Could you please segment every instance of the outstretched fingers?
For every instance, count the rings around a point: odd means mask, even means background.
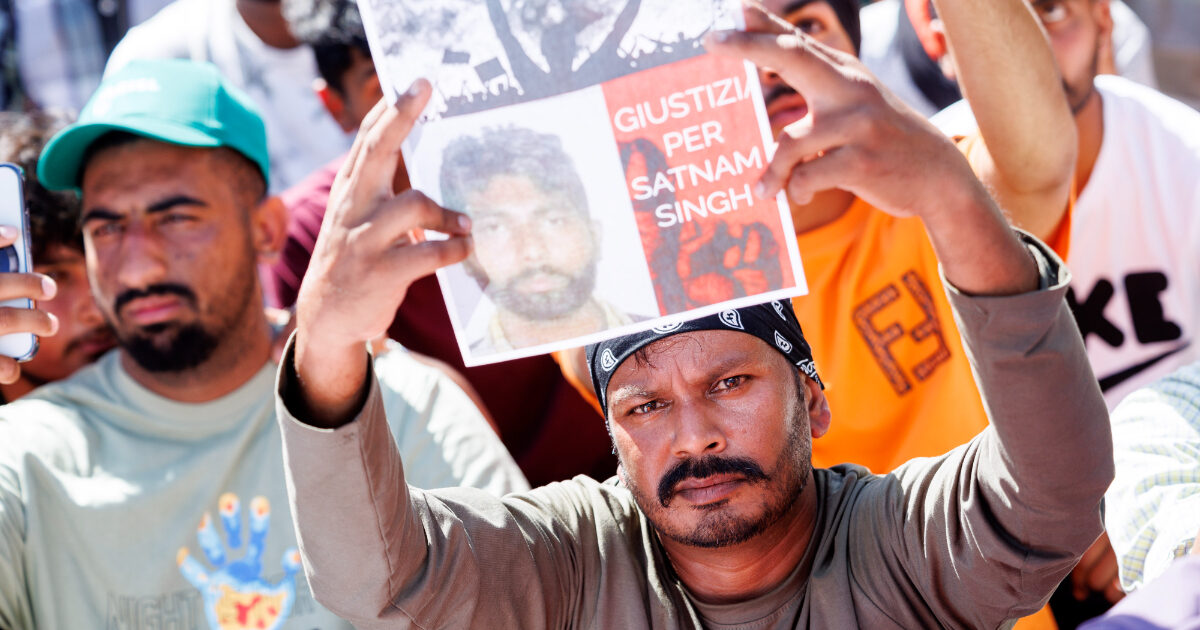
[[[466,214],[444,208],[435,202],[422,192],[415,190],[408,190],[379,205],[371,219],[376,232],[388,239],[390,244],[402,244],[424,239],[407,239],[408,233],[430,230],[449,235],[464,236],[470,234],[471,222]]]
[[[814,117],[809,115],[785,128],[779,138],[775,153],[759,181],[759,195],[764,198],[772,198],[782,189],[788,186],[794,169],[835,150],[850,139],[848,121],[837,120],[844,117],[837,115],[822,118],[822,125],[814,125]]]
[[[381,198],[391,196],[393,179],[401,158],[401,146],[420,116],[431,95],[431,87],[428,81],[419,78],[397,101],[395,105],[377,104],[361,126],[349,159],[350,170],[343,172],[362,193],[369,193]]]
[[[792,27],[783,33],[777,17],[759,7],[747,6],[747,21],[766,29],[760,32],[728,30],[711,32],[706,38],[705,47],[713,53],[749,60],[758,66],[773,69],[789,85],[801,93],[814,95],[843,88],[845,80],[838,67],[843,60],[844,55],[825,46]]]

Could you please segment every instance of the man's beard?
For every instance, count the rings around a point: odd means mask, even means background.
[[[1064,78],[1063,84],[1071,111],[1073,116],[1078,114],[1089,102],[1095,92],[1095,78],[1099,72],[1099,48],[1097,48],[1093,55],[1087,76],[1077,84],[1073,85]]]
[[[122,348],[142,369],[152,373],[172,373],[183,372],[200,366],[210,358],[217,347],[218,337],[205,329],[200,324],[192,323],[187,325],[157,324],[142,328],[141,332],[122,337],[120,341]]]
[[[216,325],[206,326],[199,322],[180,324],[167,322],[126,330],[115,322],[109,322],[117,335],[119,345],[140,368],[151,373],[178,373],[198,368],[210,359],[222,341],[231,336],[233,330],[253,303],[247,294],[254,292],[253,277],[233,289],[226,298],[240,305],[232,315],[222,318]],[[126,290],[115,299],[113,311],[118,314],[124,305],[136,298],[157,295],[174,295],[184,300],[195,312],[199,312],[197,296],[188,286],[172,283],[162,283],[140,290]]]
[[[712,455],[680,461],[664,474],[654,493],[648,493],[623,476],[638,505],[659,534],[684,545],[701,548],[720,548],[739,544],[752,539],[780,520],[796,503],[806,487],[811,468],[811,444],[804,439],[805,416],[800,379],[796,374],[797,404],[791,418],[787,442],[781,451],[775,471],[770,475],[766,474],[756,462],[747,458]],[[764,496],[763,511],[758,515],[736,515],[723,512],[724,501],[699,508],[708,512],[691,531],[678,531],[670,526],[665,514],[674,495],[674,486],[687,478],[701,478],[722,473],[741,474],[746,483],[759,486],[769,493],[774,484],[783,484],[773,502],[767,503],[769,496]]]
[[[512,312],[525,319],[539,321],[556,319],[575,312],[590,300],[595,287],[596,273],[596,262],[593,258],[578,274],[572,276],[546,265],[528,269],[501,286],[489,285],[487,293],[497,306]],[[566,279],[566,285],[559,289],[536,292],[523,292],[515,288],[536,275],[558,276]]]

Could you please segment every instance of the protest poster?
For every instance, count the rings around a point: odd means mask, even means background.
[[[402,149],[411,185],[442,205],[471,215],[474,252],[466,262],[437,272],[465,363],[471,366],[546,353],[754,303],[793,297],[807,291],[786,198],[758,199],[752,192],[774,149],[756,70],[749,62],[707,54],[701,40],[708,31],[742,27],[740,0],[359,0],[378,75],[392,100],[421,76],[433,82],[434,96]]]

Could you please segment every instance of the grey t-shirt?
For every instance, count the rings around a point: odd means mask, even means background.
[[[122,629],[280,628],[333,630],[351,627],[313,601],[302,572],[285,484],[281,436],[275,419],[272,389],[276,366],[270,362],[238,390],[207,404],[184,404],[158,396],[135,382],[121,366],[119,352],[112,352],[90,367],[0,409],[0,627],[8,630],[109,628]],[[403,452],[408,482],[427,488],[466,484],[498,494],[529,488],[516,465],[466,394],[444,375],[396,349],[375,361],[389,421],[384,437]]]
[[[818,517],[802,563],[771,592],[742,603],[714,606],[698,602],[674,573],[659,540],[625,487],[579,478],[498,499],[469,489],[422,491],[394,482],[402,457],[386,440],[385,411],[374,388],[356,420],[334,431],[315,430],[288,413],[296,385],[289,354],[279,377],[279,409],[299,534],[313,591],[321,601],[363,628],[758,628],[998,628],[1037,610],[1101,531],[1100,502],[1114,471],[1106,408],[1064,298],[1068,275],[1051,252],[1038,248],[1048,289],[1009,297],[973,298],[948,290],[992,425],[972,441],[942,457],[915,460],[882,477],[852,465],[814,471]]]

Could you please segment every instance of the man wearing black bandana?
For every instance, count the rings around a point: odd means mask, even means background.
[[[333,191],[325,232],[300,292],[297,330],[281,366],[276,392],[292,500],[306,571],[316,598],[363,628],[996,628],[1037,609],[1101,531],[1100,499],[1112,476],[1112,446],[1103,403],[1063,296],[1069,275],[1054,254],[1029,236],[1014,233],[955,147],[914,113],[886,97],[854,58],[834,52],[798,32],[778,28],[774,32],[713,34],[709,49],[767,66],[808,95],[819,123],[805,139],[822,150],[805,160],[777,153],[760,193],[769,199],[785,183],[802,192],[832,177],[883,212],[920,219],[933,243],[992,426],[969,443],[939,458],[916,460],[882,477],[854,464],[814,470],[808,451],[833,421],[817,369],[789,303],[773,303],[734,310],[600,343],[588,349],[590,369],[621,466],[617,476],[603,485],[582,477],[499,499],[465,489],[423,491],[405,486],[402,463],[388,435],[364,341],[387,326],[406,286],[432,269],[464,259],[470,251],[470,221],[414,192],[390,194],[397,150],[432,90],[420,81],[393,107],[377,106],[364,124],[352,158]],[[420,227],[451,234],[445,241],[414,243],[403,236]],[[379,287],[395,287],[388,300],[380,299]]]

